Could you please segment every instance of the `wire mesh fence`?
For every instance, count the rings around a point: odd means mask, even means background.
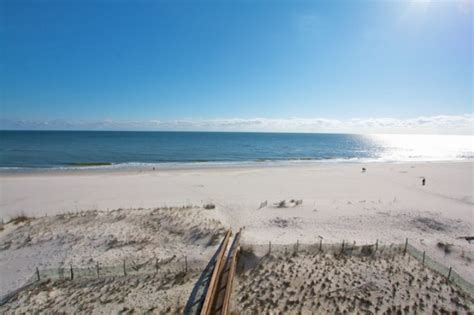
[[[380,244],[378,241],[372,244],[358,245],[354,242],[332,243],[301,243],[297,242],[293,244],[273,244],[270,242],[267,244],[252,244],[242,245],[242,249],[245,251],[251,251],[257,256],[261,257],[270,254],[285,254],[290,255],[299,253],[308,254],[318,254],[323,253],[336,255],[341,254],[347,256],[363,256],[386,255],[392,255],[404,252],[405,244]]]
[[[441,264],[407,242],[403,244],[382,244],[377,241],[371,244],[359,245],[354,242],[331,243],[331,244],[321,242],[315,243],[273,244],[241,244],[241,252],[251,252],[259,258],[271,254],[287,255],[302,254],[330,254],[347,256],[366,257],[389,256],[400,254],[408,254],[416,259],[425,266],[443,276],[449,281],[474,296],[474,285],[459,275],[456,271]],[[39,270],[38,268],[23,286],[0,298],[0,305],[6,303],[12,296],[42,280],[69,280],[89,278],[142,275],[153,274],[157,275],[180,272],[196,271],[201,272],[205,268],[209,261],[205,259],[190,259],[186,256],[178,257],[174,256],[164,260],[159,260],[154,257],[140,262],[130,259],[125,259],[120,263],[112,265],[103,265],[97,262],[87,266],[76,267],[71,265]]]
[[[456,272],[450,267],[449,268],[441,264],[435,260],[429,257],[423,252],[411,245],[409,243],[407,247],[407,252],[425,266],[430,269],[445,277],[449,282],[453,283],[472,295],[474,295],[474,285],[465,279]]]
[[[451,268],[443,265],[430,257],[424,252],[409,244],[408,240],[402,244],[382,244],[377,241],[372,244],[358,245],[354,242],[348,242],[325,244],[322,241],[315,244],[308,244],[296,242],[295,244],[273,244],[270,242],[267,244],[249,245],[242,245],[242,251],[251,252],[258,257],[262,257],[271,254],[285,255],[304,254],[328,254],[349,256],[364,257],[391,256],[400,254],[405,255],[407,254],[414,258],[426,267],[439,274],[445,277],[447,281],[459,287],[469,294],[474,295],[474,284],[468,281]]]
[[[37,267],[35,271],[21,287],[8,293],[0,298],[0,305],[7,303],[11,298],[15,296],[20,292],[32,286],[47,280],[70,280],[72,281],[80,279],[126,276],[152,275],[157,276],[171,274],[175,274],[179,272],[201,272],[209,261],[205,257],[198,259],[191,259],[186,256],[179,257],[173,256],[170,258],[159,260],[154,257],[146,260],[136,261],[133,259],[125,259],[120,263],[112,265],[106,265],[96,262],[89,265],[80,267],[72,265],[39,270]]]
[[[203,268],[208,260],[198,259],[189,259],[185,256],[178,258],[174,256],[162,262],[154,257],[144,261],[138,262],[131,259],[122,261],[122,263],[111,265],[103,265],[97,262],[85,267],[63,266],[58,268],[54,268],[39,270],[31,277],[34,279],[52,279],[50,280],[63,279],[92,278],[118,276],[137,275],[175,273],[181,271],[187,272],[193,270],[199,270]]]

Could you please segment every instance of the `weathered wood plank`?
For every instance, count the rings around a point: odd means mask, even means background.
[[[231,292],[232,294],[232,289],[233,281],[236,269],[237,261],[237,256],[240,249],[240,241],[241,231],[239,231],[236,235],[234,240],[235,248],[233,249],[232,256],[231,264],[229,272],[226,286],[225,295],[222,307],[222,313],[223,315],[227,315],[229,311],[230,300]]]
[[[201,315],[207,315],[211,314],[211,311],[215,297],[216,290],[218,281],[224,265],[224,261],[225,261],[224,257],[231,234],[231,230],[229,229],[226,234],[222,242],[220,247],[220,251],[217,257],[213,272],[211,278],[203,305],[201,309]]]

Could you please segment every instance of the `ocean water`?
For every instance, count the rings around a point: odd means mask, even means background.
[[[94,131],[0,131],[0,170],[63,169],[117,168],[186,167],[249,165],[269,165],[326,162],[360,162],[377,161],[396,162],[419,161],[451,161],[474,159],[474,136],[404,135],[374,135],[326,134],[257,133],[191,132],[130,132]]]

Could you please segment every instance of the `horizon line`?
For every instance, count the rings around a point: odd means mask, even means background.
[[[0,129],[0,132],[95,132],[99,133],[104,132],[120,132],[143,133],[226,133],[265,134],[307,134],[309,135],[314,134],[337,135],[355,135],[366,136],[389,135],[401,135],[414,136],[418,135],[429,136],[474,136],[474,134],[438,133],[399,133],[395,132],[377,133],[367,133],[345,132],[331,132],[317,131],[313,132],[281,131],[243,131],[221,130],[223,131],[215,130],[138,130],[112,129],[110,130],[78,129],[9,129]]]
[[[447,134],[474,135],[474,114],[470,114],[452,115],[420,116],[413,118],[392,118],[388,117],[374,118],[348,118],[344,119],[322,118],[263,118],[259,117],[253,118],[188,118],[163,120],[155,119],[140,120],[140,119],[119,120],[108,118],[94,120],[90,119],[52,119],[48,120],[30,119],[14,119],[0,118],[0,130],[17,130],[34,131],[38,130],[51,131],[114,131],[199,132],[288,133],[296,133],[311,134],[315,133],[334,134]]]

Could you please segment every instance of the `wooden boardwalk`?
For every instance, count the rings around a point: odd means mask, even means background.
[[[232,288],[237,262],[237,255],[240,248],[240,244],[241,230],[236,234],[231,242],[232,233],[230,228],[225,235],[219,247],[201,276],[192,292],[185,309],[185,314],[196,314],[207,315],[222,314],[224,315],[229,313],[229,305]]]
[[[214,302],[212,306],[210,314],[220,314],[224,315],[228,314],[230,298],[232,290],[232,286],[237,264],[237,254],[240,248],[240,238],[241,232],[239,231],[235,236],[230,248],[218,281],[217,288],[215,293]]]

